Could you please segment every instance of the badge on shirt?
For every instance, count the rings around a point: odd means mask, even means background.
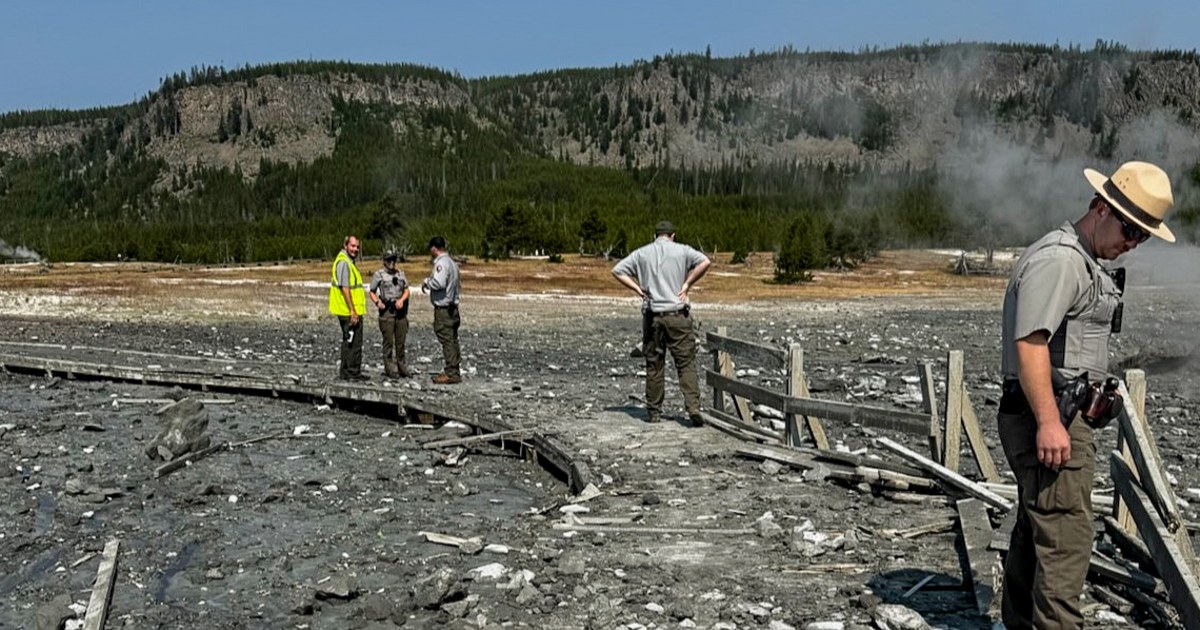
[[[440,272],[441,268],[440,265],[436,265],[435,268],[435,273],[438,272]]]

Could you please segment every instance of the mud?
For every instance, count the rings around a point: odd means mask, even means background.
[[[443,453],[421,449],[419,442],[432,431],[316,404],[95,381],[49,379],[14,373],[0,379],[0,626],[34,628],[36,612],[61,595],[86,604],[99,557],[106,539],[123,543],[109,627],[167,628],[522,627],[548,628],[697,627],[721,628],[871,627],[880,603],[904,604],[940,628],[990,628],[964,582],[962,549],[954,530],[907,539],[894,531],[949,519],[955,512],[938,495],[914,505],[736,456],[737,441],[708,427],[690,427],[673,381],[669,382],[666,424],[644,423],[640,360],[629,356],[639,331],[636,310],[625,302],[469,297],[463,307],[464,385],[448,387],[427,384],[440,361],[427,305],[414,304],[409,361],[423,376],[394,386],[423,403],[551,432],[590,468],[603,495],[577,505],[614,531],[561,526],[570,496],[562,482],[510,452],[487,446],[472,448],[461,466],[442,465]],[[941,389],[947,350],[965,351],[966,380],[998,465],[1006,469],[991,422],[998,391],[999,294],[982,299],[906,298],[698,305],[694,313],[703,332],[725,325],[733,337],[773,344],[802,343],[814,396],[917,409],[913,378],[921,361],[933,361]],[[303,319],[184,322],[161,317],[122,323],[82,314],[64,318],[9,315],[0,322],[0,341],[72,344],[264,362],[332,365],[337,326]],[[1148,414],[1180,497],[1200,500],[1196,427],[1200,404],[1195,388],[1200,371],[1187,336],[1166,333],[1198,329],[1200,310],[1185,291],[1137,287],[1132,277],[1125,331],[1115,348],[1114,365],[1149,369]],[[157,433],[156,405],[119,401],[183,396],[234,400],[206,406],[213,441],[236,441],[308,427],[305,437],[284,437],[217,454],[159,480],[141,447]],[[1088,597],[1089,624],[1117,627],[1154,626],[1153,616],[1116,612]],[[874,431],[828,423],[830,438],[850,450],[870,448]],[[426,542],[420,531],[480,539],[465,549]],[[779,388],[783,374],[763,369],[743,378]],[[381,376],[373,346],[367,348],[369,374]],[[1116,438],[1104,431],[1097,452],[1108,452]],[[472,570],[497,562],[498,577]],[[930,574],[934,578],[910,597],[904,594]]]

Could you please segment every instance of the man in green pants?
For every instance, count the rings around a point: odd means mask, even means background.
[[[675,228],[668,220],[656,224],[654,241],[636,250],[617,264],[611,271],[617,280],[643,298],[643,346],[646,363],[646,398],[648,422],[660,422],[665,393],[664,373],[667,350],[672,355],[678,374],[680,387],[685,399],[685,410],[694,424],[699,424],[701,407],[696,356],[696,342],[690,315],[689,291],[706,273],[711,263],[707,257],[689,246],[675,242]]]
[[[1075,629],[1083,627],[1080,601],[1091,554],[1093,538],[1091,495],[1095,465],[1094,429],[1103,426],[1112,416],[1095,419],[1069,411],[1079,398],[1052,378],[1055,371],[1069,380],[1086,372],[1090,381],[1104,380],[1108,367],[1108,344],[1111,333],[1120,332],[1124,270],[1109,271],[1098,261],[1116,259],[1153,235],[1172,243],[1175,237],[1163,221],[1174,202],[1168,177],[1159,167],[1143,162],[1127,162],[1110,177],[1088,168],[1084,174],[1096,192],[1084,216],[1074,223],[1066,223],[1025,249],[1012,272],[1004,299],[1002,337],[1003,394],[998,412],[998,430],[1004,452],[1018,483],[1018,512],[1004,569],[1002,612],[1006,628]]]
[[[422,291],[429,293],[434,310],[434,331],[443,349],[444,371],[432,377],[433,384],[457,384],[462,382],[460,365],[461,357],[458,332],[461,324],[459,309],[461,286],[458,266],[448,253],[446,239],[441,236],[435,236],[428,241],[433,267],[431,275],[422,282]]]

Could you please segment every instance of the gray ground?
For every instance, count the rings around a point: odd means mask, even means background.
[[[637,314],[622,306],[476,298],[464,304],[465,384],[455,387],[429,387],[426,376],[400,385],[412,398],[462,414],[488,416],[553,433],[590,467],[604,495],[581,504],[590,518],[608,518],[623,528],[714,528],[722,533],[594,532],[555,528],[569,495],[559,480],[504,450],[477,447],[458,468],[441,465],[441,453],[421,449],[417,441],[431,431],[310,404],[213,393],[191,395],[237,401],[208,407],[213,439],[238,441],[309,424],[311,437],[267,441],[211,457],[161,480],[149,478],[154,465],[140,450],[156,433],[155,405],[113,403],[114,399],[178,396],[165,388],[15,375],[0,377],[0,487],[0,628],[34,627],[37,612],[53,618],[55,600],[86,603],[99,559],[75,563],[117,537],[123,546],[109,627],[174,628],[510,627],[583,628],[646,627],[800,628],[819,620],[863,628],[879,601],[902,603],[942,628],[990,628],[962,583],[962,562],[954,531],[905,540],[888,532],[952,518],[946,502],[902,503],[830,481],[816,481],[733,455],[740,442],[710,428],[688,426],[676,388],[668,387],[668,423],[649,425],[630,395],[641,396],[640,360],[628,356],[638,329]],[[999,466],[1004,467],[991,424],[997,392],[998,306],[907,299],[813,305],[780,303],[696,308],[703,331],[723,325],[737,338],[777,344],[801,343],[815,396],[917,408],[909,378],[920,361],[933,360],[938,380],[944,378],[946,350],[966,352],[966,379]],[[335,326],[327,322],[131,323],[7,317],[0,326],[0,341],[82,344],[177,354],[327,364],[336,340]],[[1197,328],[1200,310],[1177,292],[1133,290],[1114,364],[1144,367],[1150,372],[1148,414],[1181,497],[1200,485],[1196,467],[1197,365],[1187,360],[1192,348],[1165,333]],[[439,356],[423,310],[416,309],[409,347],[415,367],[435,372]],[[474,552],[424,542],[422,531],[469,537],[508,548]],[[830,437],[851,449],[870,447],[871,431],[828,423]],[[782,375],[765,370],[746,379],[779,387]],[[1122,622],[1096,619],[1095,625],[1133,626],[1152,622],[1134,614]],[[470,573],[491,562],[504,565],[499,579]],[[909,599],[901,595],[930,573],[935,578]],[[336,587],[352,591],[350,600],[321,594]],[[1108,609],[1089,599],[1089,616]],[[1097,450],[1111,449],[1111,429]]]

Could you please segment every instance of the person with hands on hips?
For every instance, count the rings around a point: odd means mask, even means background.
[[[405,351],[406,339],[409,328],[408,315],[408,302],[410,293],[405,273],[397,267],[399,255],[395,249],[389,249],[384,252],[383,259],[384,266],[373,274],[368,293],[379,314],[378,322],[383,342],[383,360],[385,368],[385,375],[389,378],[407,378],[413,376],[406,366]]]
[[[1091,497],[1095,464],[1094,430],[1110,422],[1121,411],[1116,379],[1107,376],[1110,335],[1120,331],[1123,313],[1124,269],[1109,270],[1100,262],[1116,259],[1154,236],[1171,243],[1176,239],[1164,221],[1174,202],[1168,175],[1154,164],[1134,161],[1123,164],[1109,177],[1089,168],[1083,172],[1095,193],[1081,219],[1065,223],[1026,248],[1011,273],[1004,299],[1002,326],[1002,356],[1003,390],[997,418],[1000,441],[1018,485],[1017,517],[1004,567],[1002,614],[1006,628],[1082,628],[1081,596],[1094,542]]]
[[[461,289],[459,269],[457,264],[448,253],[445,237],[435,236],[429,240],[429,248],[432,261],[432,274],[421,283],[422,293],[428,293],[434,310],[433,329],[443,349],[444,367],[442,372],[432,377],[433,384],[457,384],[462,382],[461,369],[461,355],[459,343],[459,330],[461,323],[459,308]]]

